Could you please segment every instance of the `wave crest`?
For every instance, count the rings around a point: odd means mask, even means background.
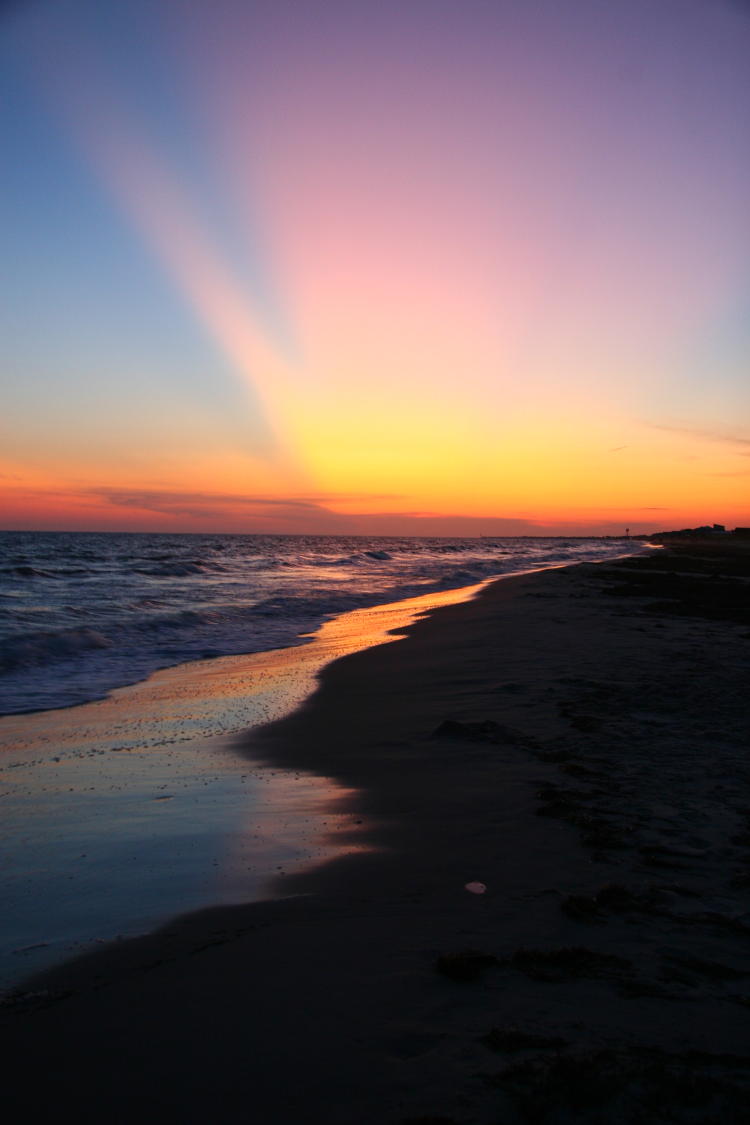
[[[87,628],[80,628],[53,632],[40,632],[8,638],[5,643],[0,663],[0,671],[7,672],[34,665],[45,665],[53,661],[58,661],[77,656],[96,649],[111,648],[111,640],[97,631]]]

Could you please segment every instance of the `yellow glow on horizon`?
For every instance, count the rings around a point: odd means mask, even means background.
[[[91,21],[73,7],[32,20],[16,54],[32,81],[31,116],[12,135],[18,215],[37,216],[31,240],[19,222],[22,293],[39,294],[20,312],[18,357],[11,340],[7,376],[17,383],[1,421],[0,523],[36,520],[173,528],[362,526],[386,519],[467,518],[577,526],[651,519],[671,526],[716,520],[749,524],[747,411],[741,290],[745,261],[732,225],[742,213],[747,169],[732,139],[747,86],[734,32],[709,60],[696,37],[691,70],[673,74],[671,42],[656,43],[645,67],[664,99],[656,119],[643,129],[644,85],[615,81],[601,101],[583,95],[585,77],[603,79],[602,58],[629,57],[637,42],[592,32],[589,44],[547,43],[487,9],[491,36],[474,38],[482,24],[455,9],[458,43],[429,15],[372,11],[373,23],[288,20],[280,5],[224,5],[221,20],[200,5],[153,23],[144,10],[119,42],[117,20]],[[38,184],[48,168],[59,192],[26,191],[28,135],[41,143]],[[722,108],[720,131],[701,107],[704,87]],[[527,66],[539,48],[560,70]]]

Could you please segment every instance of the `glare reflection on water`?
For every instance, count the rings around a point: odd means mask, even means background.
[[[197,662],[159,672],[143,683],[115,691],[107,699],[75,708],[0,718],[3,871],[0,888],[6,907],[0,955],[0,985],[7,986],[40,969],[100,942],[147,931],[183,911],[268,897],[271,879],[283,886],[283,876],[366,846],[357,842],[358,818],[340,809],[348,793],[332,780],[307,773],[261,768],[237,753],[232,735],[289,714],[314,688],[319,670],[332,659],[397,638],[394,634],[434,607],[470,599],[481,585],[347,613],[324,624],[307,645],[291,649]]]

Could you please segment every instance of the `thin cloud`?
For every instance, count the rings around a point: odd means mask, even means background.
[[[272,507],[284,507],[291,506],[314,510],[324,508],[330,503],[402,499],[399,494],[339,493],[327,493],[309,496],[272,497],[256,494],[245,494],[159,489],[129,489],[101,486],[85,489],[88,493],[108,499],[115,504],[126,506],[160,507],[183,503],[206,504],[233,504],[245,506]]]
[[[158,509],[167,508],[175,504],[234,504],[271,507],[291,505],[312,508],[320,507],[317,503],[297,498],[278,498],[254,495],[240,495],[228,493],[210,493],[183,491],[132,489],[98,487],[87,490],[90,494],[99,496],[119,506]]]
[[[675,433],[696,438],[739,447],[744,451],[743,455],[750,455],[750,437],[743,436],[709,428],[699,428],[653,423],[649,422],[645,424],[650,428],[665,432]]]
[[[225,518],[237,515],[239,509],[249,517],[281,518],[294,522],[312,517],[324,515],[328,518],[335,518],[335,514],[317,502],[301,498],[278,498],[259,495],[242,495],[180,491],[135,490],[104,488],[88,489],[89,494],[101,498],[115,507],[150,512],[172,517],[215,518]]]
[[[386,526],[396,528],[400,534],[539,534],[540,522],[524,517],[472,517],[421,510],[340,513],[332,509],[331,504],[395,500],[402,497],[392,494],[334,493],[309,496],[271,497],[265,495],[216,493],[162,489],[133,489],[98,487],[85,490],[87,495],[105,500],[117,508],[133,509],[167,516],[218,519],[244,518],[253,521],[304,523],[311,528],[335,525],[342,532],[373,531]]]

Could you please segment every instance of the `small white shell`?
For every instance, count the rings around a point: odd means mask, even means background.
[[[471,893],[474,894],[480,895],[485,893],[487,888],[483,882],[473,881],[465,884],[465,889]]]

